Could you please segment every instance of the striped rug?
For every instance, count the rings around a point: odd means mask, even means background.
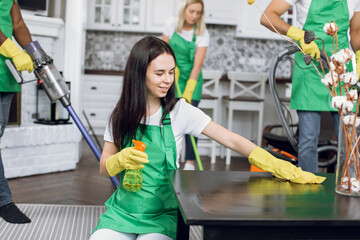
[[[82,240],[89,239],[89,235],[95,227],[101,214],[105,212],[105,206],[69,205],[55,205],[33,204],[17,204],[17,206],[31,218],[32,222],[29,224],[9,224],[0,217],[0,239],[9,240]],[[190,240],[202,240],[201,226],[190,226]]]

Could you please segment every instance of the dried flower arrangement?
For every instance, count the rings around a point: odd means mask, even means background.
[[[360,123],[360,118],[358,117],[359,101],[357,86],[359,77],[357,73],[348,71],[345,64],[349,63],[353,56],[353,51],[347,48],[339,50],[338,46],[337,37],[338,28],[335,22],[331,23],[326,23],[323,28],[327,35],[331,35],[333,38],[333,54],[330,58],[326,57],[329,67],[329,72],[325,74],[322,64],[320,63],[322,68],[324,77],[321,78],[321,82],[327,87],[332,98],[331,103],[332,107],[338,109],[341,119],[343,136],[339,135],[339,150],[337,168],[337,177],[336,192],[337,192],[347,195],[360,195],[360,182],[359,149],[360,137],[356,131],[356,129]],[[341,149],[343,145],[345,149]]]

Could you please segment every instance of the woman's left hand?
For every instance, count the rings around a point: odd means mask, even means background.
[[[182,96],[187,102],[191,104],[191,101],[193,93],[197,84],[197,80],[191,78],[189,79],[188,79],[184,92],[182,95]]]

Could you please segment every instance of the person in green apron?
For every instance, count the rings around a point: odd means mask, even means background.
[[[202,95],[203,78],[201,69],[204,61],[210,38],[204,22],[204,4],[202,0],[181,0],[178,18],[172,17],[167,20],[164,26],[162,37],[163,40],[170,44],[176,56],[179,75],[177,80],[182,96],[178,96],[176,91],[177,97],[181,97],[185,98],[187,102],[197,107],[199,105]],[[184,170],[195,170],[195,155],[189,134],[185,139],[186,145],[185,161]],[[198,141],[196,137],[194,141]]]
[[[20,92],[20,86],[14,79],[5,62],[6,58],[12,60],[18,71],[28,70],[30,73],[33,69],[33,63],[29,55],[20,50],[11,39],[13,34],[17,41],[23,48],[32,41],[30,34],[22,18],[18,3],[14,0],[2,0],[0,4],[0,85],[0,139],[1,139],[8,121],[11,103],[14,92]],[[27,223],[31,220],[17,208],[12,199],[11,192],[4,174],[4,169],[0,152],[0,216],[6,221],[12,223]]]
[[[333,38],[325,33],[323,28],[326,23],[335,21],[339,29],[338,34],[339,49],[349,48],[348,30],[350,29],[351,42],[351,47],[357,54],[357,71],[360,75],[360,34],[360,1],[356,0],[330,0],[326,1],[320,0],[273,0],[266,9],[265,12],[271,22],[280,33],[286,35],[296,41],[300,42],[300,45],[306,54],[310,55],[317,60],[320,56],[319,45],[322,49],[323,43],[319,40],[315,40],[308,44],[304,43],[304,30],[310,30],[314,31],[316,37],[323,39],[325,42],[325,49],[328,56],[332,56],[333,42]],[[339,116],[336,109],[331,107],[331,100],[330,95],[326,87],[321,82],[320,77],[312,65],[306,65],[302,57],[302,53],[298,52],[295,55],[296,64],[293,65],[292,86],[290,108],[297,110],[299,121],[298,157],[299,165],[303,170],[315,173],[318,172],[318,156],[317,152],[318,138],[320,130],[321,111],[330,111],[334,121],[335,133],[338,134]],[[296,20],[298,28],[290,25],[280,18],[281,15],[289,10],[295,4],[296,12]],[[261,19],[261,24],[274,31],[267,19],[263,15]],[[346,66],[348,71],[352,72],[352,64]],[[314,61],[317,68],[321,70],[319,62]]]
[[[137,42],[132,49],[126,64],[123,79],[123,86],[121,96],[110,116],[104,135],[105,142],[100,161],[100,172],[102,176],[107,177],[114,176],[120,173],[120,182],[124,180],[125,169],[142,169],[142,188],[135,192],[126,190],[121,184],[105,204],[107,210],[100,218],[96,227],[89,240],[109,239],[116,240],[134,239],[149,240],[163,240],[176,239],[177,225],[177,202],[173,193],[167,174],[167,170],[177,170],[179,166],[179,155],[185,135],[189,134],[196,136],[203,134],[225,146],[248,158],[250,163],[283,179],[301,183],[321,183],[325,179],[308,172],[304,172],[290,163],[276,158],[247,139],[226,129],[214,122],[200,109],[189,104],[183,99],[175,98],[175,55],[169,44],[158,38],[151,36],[147,36]],[[147,146],[144,152],[134,149],[131,139],[141,141]]]

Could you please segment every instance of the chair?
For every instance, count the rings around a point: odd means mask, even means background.
[[[202,98],[198,107],[203,110],[211,111],[212,120],[216,122],[218,121],[218,112],[220,97],[219,82],[222,75],[222,71],[214,70],[203,70],[203,81]],[[216,160],[216,151],[217,143],[214,141],[203,135],[198,138],[198,147],[210,148],[210,152],[209,156],[211,157],[211,164],[214,164]]]
[[[257,137],[256,142],[260,147],[262,136],[263,117],[264,107],[265,84],[268,77],[268,73],[261,73],[239,72],[230,71],[227,75],[230,82],[230,89],[229,96],[224,96],[223,99],[224,105],[224,109],[228,109],[227,120],[227,127],[231,132],[233,129],[233,116],[235,111],[252,112],[258,112]],[[229,165],[231,158],[231,150],[226,148],[226,164]]]

